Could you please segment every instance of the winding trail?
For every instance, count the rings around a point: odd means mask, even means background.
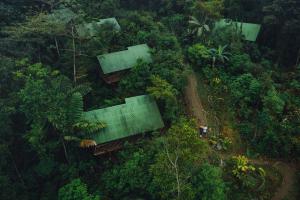
[[[275,167],[281,174],[283,179],[281,185],[274,194],[271,200],[282,200],[292,191],[296,178],[297,167],[295,165],[281,161],[272,160],[254,159],[250,159],[250,162],[254,164],[265,165],[269,165]],[[206,113],[198,93],[197,80],[196,76],[193,71],[188,78],[188,84],[185,90],[185,99],[187,106],[188,113],[196,119],[199,126],[207,124]],[[230,155],[223,156],[228,158]]]

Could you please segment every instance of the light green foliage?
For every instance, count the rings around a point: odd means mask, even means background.
[[[224,8],[223,4],[223,0],[201,0],[203,1],[198,1],[196,4],[196,8],[205,13],[205,15],[211,18],[220,18],[222,15],[222,11]]]
[[[196,65],[201,67],[201,65],[205,65],[210,58],[211,55],[209,49],[205,46],[199,43],[200,44],[196,44],[190,47],[189,46],[188,53],[189,59],[192,64]]]
[[[255,170],[254,166],[250,165],[248,159],[244,156],[233,156],[232,159],[233,163],[233,167],[232,171],[233,175],[240,179],[243,175],[244,174]]]
[[[255,191],[258,193],[246,194],[244,196],[252,197],[252,198],[260,192],[263,192],[265,189],[265,183],[266,173],[264,169],[260,167],[257,167],[251,164],[247,157],[239,155],[240,156],[233,156],[229,162],[228,163],[227,170],[230,170],[230,172],[234,178],[232,181],[236,183],[233,184],[239,184],[242,186],[239,188],[243,189],[243,193],[247,191]]]
[[[30,38],[44,35],[48,35],[53,36],[62,35],[66,34],[65,24],[60,21],[56,21],[49,18],[49,17],[50,16],[45,13],[40,13],[40,14],[32,16],[27,18],[26,22],[23,23],[18,26],[12,26],[7,28],[6,33],[13,37],[13,38],[22,39],[22,37],[30,37]]]
[[[59,189],[58,199],[61,200],[98,200],[101,198],[97,195],[92,195],[88,193],[87,186],[79,179],[74,179],[68,184],[64,186]]]
[[[152,87],[148,87],[147,90],[147,92],[157,99],[159,99],[167,101],[176,101],[176,97],[178,93],[178,91],[170,84],[165,80],[162,79],[158,76],[151,76],[151,81],[153,85]]]
[[[98,132],[102,129],[106,127],[106,124],[100,121],[98,122],[92,123],[88,121],[82,120],[78,122],[73,125],[76,130],[82,131],[89,134]]]
[[[227,61],[229,60],[229,56],[231,55],[228,51],[227,53],[226,47],[227,49],[227,45],[223,46],[219,45],[217,49],[213,48],[209,50],[211,55],[212,61],[212,67],[215,67],[215,65],[217,62],[221,62],[223,64]]]
[[[161,101],[164,102],[165,107],[164,112],[165,110],[164,115],[166,119],[175,119],[176,117],[176,113],[178,112],[177,108],[178,108],[177,102],[178,104],[176,97],[177,99],[178,92],[173,86],[165,80],[158,76],[151,76],[151,81],[153,86],[148,87],[146,91],[152,96]]]
[[[208,149],[207,144],[198,137],[198,133],[194,122],[183,119],[181,119],[169,129],[166,137],[161,139],[161,151],[156,156],[154,164],[151,167],[151,172],[153,175],[153,186],[152,190],[157,191],[158,197],[161,199],[194,199],[196,192],[190,181],[190,177],[192,177],[192,169],[197,167],[206,157]]]
[[[281,114],[283,110],[285,104],[284,100],[280,97],[278,93],[273,86],[267,93],[264,97],[263,99],[264,107],[269,113],[274,114]]]

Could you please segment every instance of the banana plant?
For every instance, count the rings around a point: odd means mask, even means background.
[[[205,17],[206,18],[202,21],[198,20],[196,17],[192,16],[190,16],[189,24],[191,25],[192,29],[191,28],[191,33],[195,34],[199,37],[200,37],[204,34],[210,32],[210,28],[208,24],[207,23],[207,18]]]
[[[230,53],[226,51],[227,45],[223,46],[219,45],[218,48],[213,48],[209,50],[212,58],[212,65],[213,69],[215,67],[215,63],[218,61],[222,62],[223,63],[224,63],[229,60],[229,56],[231,55]]]

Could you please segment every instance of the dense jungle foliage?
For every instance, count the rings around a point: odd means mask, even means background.
[[[260,157],[288,162],[298,162],[300,157],[300,0],[1,0],[0,5],[0,174],[0,199],[6,200],[19,199],[26,200],[43,199],[78,200],[131,199],[224,200],[271,199],[281,182],[282,176],[275,168],[252,161]],[[126,142],[121,150],[97,157],[89,150],[79,148],[77,140],[71,139],[83,137],[78,130],[87,128],[97,130],[102,128],[103,124],[89,124],[84,127],[80,120],[82,112],[121,104],[125,98],[149,93],[156,99],[165,124],[163,130],[150,133],[133,143]],[[151,48],[153,63],[147,63],[141,60],[114,85],[107,84],[102,78],[96,55],[123,50],[130,46],[144,43]],[[206,138],[200,138],[196,120],[188,114],[185,101],[185,91],[190,73],[195,73],[200,84],[206,87],[206,105],[216,120],[208,120],[216,126]],[[214,30],[215,22],[223,18],[262,25],[256,42],[246,41],[241,33],[230,29]],[[80,37],[75,30],[76,25],[86,22],[115,16],[122,29],[117,33],[104,25],[92,38]],[[68,8],[77,15],[68,23],[53,17],[53,13],[62,8]],[[300,199],[299,182],[295,181],[296,191],[290,199]],[[231,138],[227,133],[228,125],[234,134]]]

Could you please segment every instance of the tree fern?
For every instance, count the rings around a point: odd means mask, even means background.
[[[74,87],[70,90],[69,89],[68,94],[72,94],[76,92],[80,93],[83,97],[84,96],[90,92],[91,90],[91,89],[90,85],[85,83],[86,84],[81,84]]]
[[[69,99],[67,107],[67,125],[68,127],[72,127],[75,123],[81,119],[83,111],[83,99],[82,95],[78,92],[76,92],[72,94],[73,95],[69,97]]]
[[[85,133],[90,134],[98,132],[102,129],[106,127],[106,123],[105,125],[104,123],[99,121],[95,122],[91,122],[84,120],[83,120],[79,122],[75,124],[74,123],[74,128],[77,130]]]

